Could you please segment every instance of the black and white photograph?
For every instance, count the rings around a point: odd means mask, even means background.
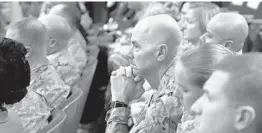
[[[262,133],[262,53],[262,5],[260,0],[202,1],[175,0],[145,1],[120,1],[116,0],[80,1],[54,1],[50,0],[42,1],[0,1],[0,133]]]

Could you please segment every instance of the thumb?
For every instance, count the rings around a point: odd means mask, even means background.
[[[144,78],[140,76],[135,76],[134,80],[136,83],[143,82],[144,82]]]
[[[137,87],[144,87],[143,86],[144,82],[145,84],[145,79],[140,77],[140,79],[137,83]],[[138,88],[138,89],[139,89],[140,88]]]
[[[139,98],[143,95],[145,91],[143,87],[144,86],[138,86],[136,95],[135,95],[134,99],[138,99]]]

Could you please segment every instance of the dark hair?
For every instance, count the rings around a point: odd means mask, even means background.
[[[23,99],[26,94],[27,94],[27,90],[26,87],[29,86],[30,82],[30,67],[28,62],[25,58],[26,53],[27,53],[26,49],[23,44],[7,38],[3,38],[3,39],[0,44],[0,106],[5,103],[6,104],[12,104],[18,102]]]

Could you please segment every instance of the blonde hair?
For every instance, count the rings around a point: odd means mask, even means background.
[[[219,13],[220,13],[220,8],[216,5],[212,3],[208,2],[191,2],[189,6],[189,10],[190,9],[195,11],[195,15],[196,15],[198,19],[199,17],[199,24],[201,25],[199,25],[202,32],[205,33],[206,31],[206,27],[208,23],[211,19],[214,16]]]
[[[210,76],[214,70],[217,64],[223,59],[227,56],[230,55],[234,54],[234,53],[225,47],[221,45],[217,44],[206,44],[195,47],[184,52],[179,59],[179,61],[183,66],[185,69],[190,71],[191,75],[191,79],[193,82],[195,84],[202,88],[202,87],[206,81]]]

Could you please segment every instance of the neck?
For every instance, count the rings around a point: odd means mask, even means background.
[[[152,88],[157,89],[158,89],[160,83],[163,76],[166,72],[168,70],[169,66],[172,62],[167,62],[169,63],[161,63],[164,65],[160,65],[162,66],[156,71],[158,72],[153,72],[149,74],[146,76],[145,77],[148,82]]]
[[[31,70],[32,70],[40,66],[49,64],[48,59],[47,60],[46,56],[30,56],[32,57],[28,58],[28,62],[29,60]]]
[[[189,42],[193,44],[192,45],[196,46],[200,44],[200,40],[199,39],[192,41]]]

